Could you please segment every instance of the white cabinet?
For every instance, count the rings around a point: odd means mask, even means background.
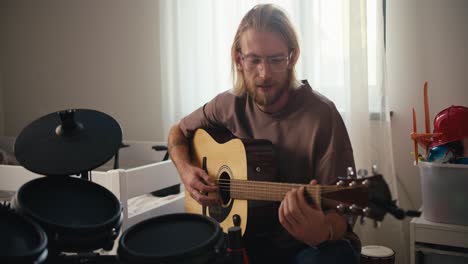
[[[411,264],[430,264],[434,263],[455,264],[468,263],[468,226],[454,225],[430,222],[421,217],[412,219],[410,226],[410,252]]]

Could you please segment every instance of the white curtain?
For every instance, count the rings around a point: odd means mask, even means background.
[[[389,118],[385,94],[386,86],[383,13],[382,0],[314,0],[308,1],[286,0],[258,1],[236,0],[160,0],[161,82],[162,96],[163,129],[167,133],[171,125],[212,98],[219,92],[229,89],[232,85],[230,70],[230,48],[236,29],[243,15],[256,4],[268,2],[281,6],[289,15],[298,32],[301,46],[301,56],[297,65],[298,76],[302,79],[308,79],[313,88],[333,100],[344,119],[352,141],[357,168],[369,168],[375,163],[388,182],[394,199],[398,199],[392,155]],[[378,230],[369,221],[361,227],[357,222],[356,231],[360,236],[364,245],[375,244],[387,246],[396,251],[398,263],[403,263],[407,253],[402,234],[402,224],[388,215]]]
[[[383,0],[354,0],[349,2],[349,40],[347,44],[349,48],[349,61],[344,63],[348,73],[345,83],[347,95],[345,100],[349,102],[348,107],[343,115],[351,138],[357,168],[369,168],[376,164],[379,173],[383,174],[394,199],[398,199],[397,183],[392,154],[390,113],[386,103],[387,76],[386,71],[386,60],[384,40]],[[396,263],[408,263],[409,244],[404,238],[402,221],[396,219],[388,214],[377,229],[372,221],[367,221],[362,225],[358,221],[355,228],[364,245],[378,244],[392,248],[396,253]]]

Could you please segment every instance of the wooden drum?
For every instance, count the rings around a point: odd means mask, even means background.
[[[361,264],[394,264],[395,262],[395,252],[391,249],[387,247],[375,245],[370,245],[366,246],[363,246],[361,250]]]

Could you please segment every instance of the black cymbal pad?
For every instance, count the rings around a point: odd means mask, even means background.
[[[15,155],[19,163],[27,169],[31,171],[39,174],[51,176],[68,175],[73,175],[88,171],[98,167],[112,158],[118,150],[122,141],[122,131],[120,126],[117,121],[107,114],[95,110],[81,109],[72,109],[49,114],[34,121],[22,130],[15,143]]]

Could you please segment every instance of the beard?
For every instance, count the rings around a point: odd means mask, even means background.
[[[272,80],[268,80],[264,81],[256,81],[252,83],[247,83],[247,90],[249,94],[259,106],[267,106],[272,105],[278,101],[281,97],[288,89],[287,82],[289,81],[285,80],[282,82],[276,82]],[[257,86],[266,87],[269,93],[265,93],[259,90],[260,88]]]

